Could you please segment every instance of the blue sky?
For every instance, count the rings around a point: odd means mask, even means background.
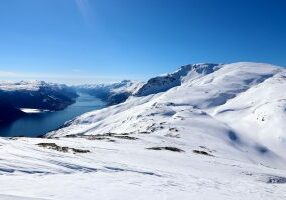
[[[285,66],[286,62],[286,1],[282,0],[7,0],[0,2],[0,79],[20,80],[25,79],[34,79],[70,83],[107,82],[125,79],[145,80],[155,75],[173,71],[182,64],[207,62],[224,63],[243,61],[265,62]]]

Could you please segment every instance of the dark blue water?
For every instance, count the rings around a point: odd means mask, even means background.
[[[33,137],[37,137],[42,135],[48,132],[56,129],[63,125],[67,121],[72,119],[84,113],[94,110],[100,109],[106,106],[104,102],[96,98],[86,94],[80,94],[76,102],[65,109],[61,111],[37,113],[29,114],[11,123],[6,125],[0,126],[0,136],[9,137],[20,136]]]

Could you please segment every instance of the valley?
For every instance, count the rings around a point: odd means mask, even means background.
[[[19,137],[0,137],[0,162],[1,188],[0,195],[2,199],[17,198],[30,200],[35,199],[131,199],[136,195],[136,199],[200,199],[204,200],[223,199],[285,199],[286,185],[286,158],[285,154],[286,142],[285,126],[286,114],[286,69],[281,67],[262,63],[240,62],[228,64],[197,64],[182,66],[175,72],[155,77],[137,87],[128,90],[128,96],[115,105],[95,104],[102,100],[90,101],[88,105],[91,109],[67,122],[63,127],[49,132],[41,138]],[[117,90],[111,86],[84,86],[84,88],[94,88],[104,90],[106,95],[122,94],[130,85],[125,82],[122,90]],[[69,107],[76,106],[83,111],[79,101]]]
[[[96,110],[105,107],[105,103],[98,99],[94,97],[87,94],[80,93],[76,99],[74,103],[68,106],[62,110],[55,111],[45,110],[41,111],[41,110],[26,109],[26,113],[21,115],[18,119],[5,123],[0,124],[0,136],[5,137],[40,137],[48,132],[59,128],[63,126],[67,122],[80,115],[87,112]]]

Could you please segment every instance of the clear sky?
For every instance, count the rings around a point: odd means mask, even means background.
[[[127,79],[144,80],[155,75],[173,71],[182,64],[207,62],[224,63],[243,61],[265,62],[279,65],[286,66],[286,0],[280,0],[1,0],[0,5],[0,79],[34,79],[70,83],[105,82]]]

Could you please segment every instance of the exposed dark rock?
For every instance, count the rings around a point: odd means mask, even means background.
[[[112,138],[122,139],[131,140],[137,140],[138,138],[130,136],[131,133],[120,133],[122,134],[116,133],[103,133],[105,134],[89,135],[67,135],[64,137],[71,138],[84,138],[90,140],[105,140],[109,142],[114,142],[116,141]]]
[[[184,151],[178,148],[174,147],[166,146],[168,147],[151,147],[146,149],[153,150],[166,150],[176,152],[184,152]]]
[[[199,150],[193,150],[193,153],[204,155],[209,156],[214,156],[205,151]]]
[[[267,183],[274,184],[285,184],[286,182],[286,177],[272,176],[270,177],[268,177]]]
[[[89,150],[77,149],[76,148],[64,147],[58,146],[57,144],[53,143],[41,143],[37,144],[38,146],[54,150],[61,152],[67,153],[67,152],[71,151],[75,153],[86,153],[90,152]]]
[[[85,150],[81,149],[71,148],[74,153],[89,153],[90,151],[89,150]]]
[[[113,137],[121,139],[133,140],[137,140],[138,138],[125,135],[114,135]]]
[[[178,132],[178,129],[176,128],[169,128],[169,131]]]

